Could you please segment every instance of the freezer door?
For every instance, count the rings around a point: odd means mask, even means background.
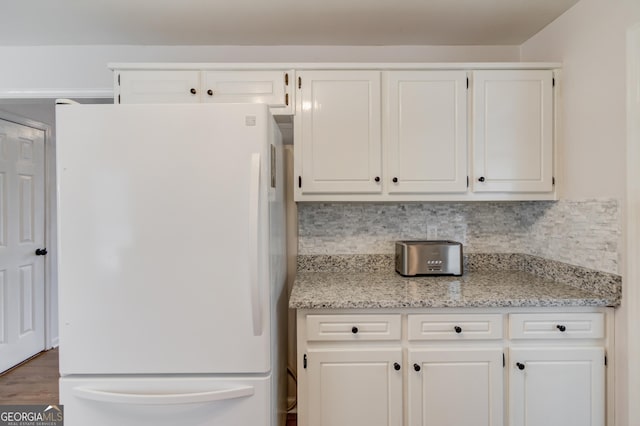
[[[268,121],[272,119],[265,105],[62,105],[57,108],[57,140],[59,263],[60,351],[60,374],[264,373],[270,370],[269,284]]]
[[[202,378],[85,378],[63,377],[60,382],[60,403],[64,405],[65,426],[177,426],[271,426],[272,416],[269,400],[270,378],[228,378],[222,379]]]

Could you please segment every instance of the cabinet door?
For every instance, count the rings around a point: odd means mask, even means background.
[[[402,426],[402,354],[400,348],[364,348],[360,350],[308,350],[308,401],[307,426]]]
[[[387,148],[388,172],[385,177],[390,193],[467,192],[467,71],[398,71],[388,73],[388,127]]]
[[[473,155],[474,159],[473,192],[552,192],[553,154],[553,103],[552,70],[501,70],[499,71],[474,71],[473,76]]]
[[[147,103],[200,103],[200,71],[187,70],[171,71],[155,70],[151,71],[141,70],[119,71],[119,101],[124,104]]]
[[[604,349],[599,348],[560,348],[528,349],[524,348],[512,349],[510,354],[510,426],[604,426],[605,418]]]
[[[503,353],[501,348],[479,349],[455,348],[409,350],[408,399],[409,426],[501,426],[503,422]]]
[[[381,136],[380,71],[347,71],[307,71],[299,72],[299,91],[294,130],[296,134],[296,151],[300,151],[296,163],[301,164],[301,169],[297,169],[302,194],[373,193],[381,193]]]
[[[288,90],[293,73],[282,71],[205,71],[203,75],[203,93],[202,97],[204,102],[260,103],[268,104],[274,112],[288,108],[290,104],[290,97]]]

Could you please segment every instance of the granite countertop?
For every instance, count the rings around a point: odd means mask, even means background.
[[[288,306],[297,309],[390,308],[489,307],[540,307],[563,306],[619,306],[619,300],[615,297],[600,294],[526,272],[509,270],[467,272],[461,277],[448,276],[434,277],[402,277],[394,271],[356,272],[308,272],[298,271]]]

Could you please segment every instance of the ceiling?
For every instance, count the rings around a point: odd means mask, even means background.
[[[19,0],[0,0],[0,45],[76,45],[99,44],[156,45],[517,45],[521,44],[575,4],[579,0]]]

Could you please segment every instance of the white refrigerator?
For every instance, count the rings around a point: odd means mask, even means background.
[[[65,426],[276,426],[284,423],[286,319],[283,155],[280,132],[265,104],[187,104],[183,105],[58,105],[56,110],[60,355],[60,401],[65,407]]]

